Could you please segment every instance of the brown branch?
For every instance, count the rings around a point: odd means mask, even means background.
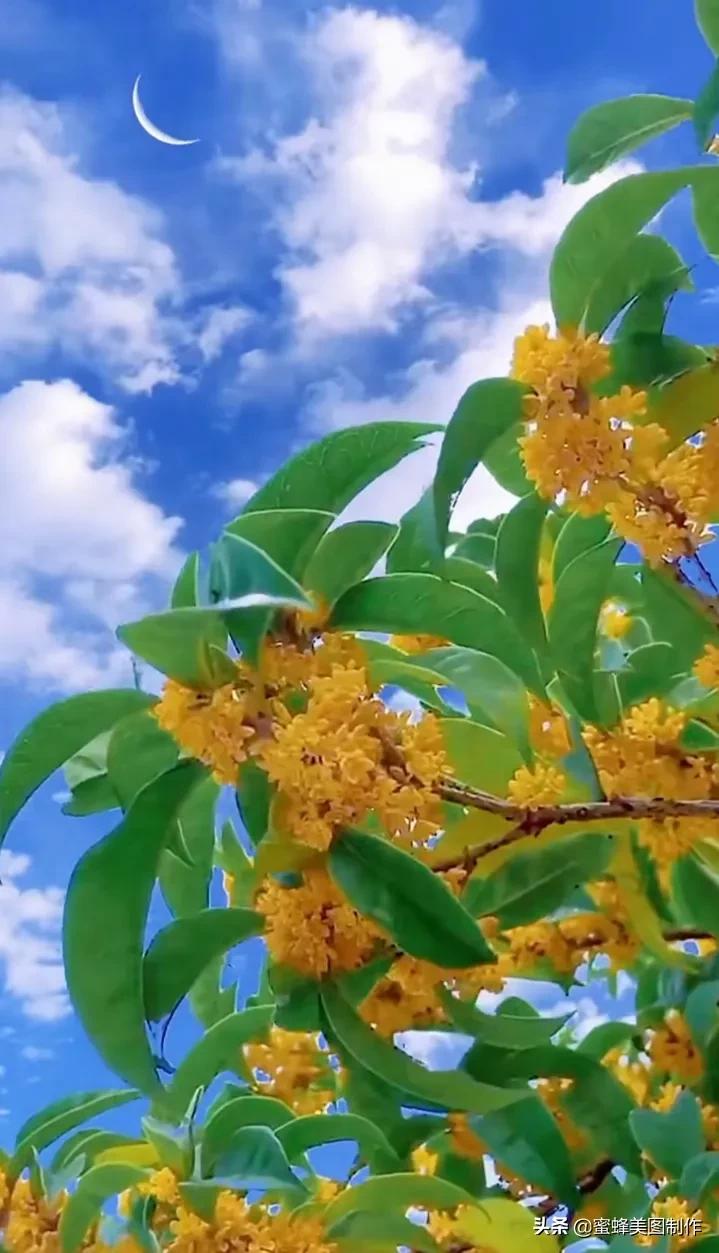
[[[530,809],[448,779],[439,784],[437,790],[443,800],[499,816],[514,824],[511,830],[495,840],[481,845],[468,846],[461,855],[433,865],[433,869],[442,872],[459,866],[471,871],[483,857],[528,837],[537,836],[549,826],[571,823],[597,823],[619,819],[645,819],[719,817],[719,800],[694,800],[662,798],[620,797],[599,801],[536,806]]]

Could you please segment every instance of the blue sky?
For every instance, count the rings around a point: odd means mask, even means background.
[[[552,244],[589,190],[562,187],[559,176],[567,127],[582,108],[605,97],[645,89],[692,95],[711,69],[685,4],[665,0],[607,0],[577,9],[560,0],[417,0],[402,7],[328,7],[256,0],[128,0],[122,5],[5,0],[0,49],[0,492],[0,749],[45,703],[83,687],[129,682],[129,666],[111,635],[114,625],[159,605],[185,551],[206,543],[272,468],[310,437],[352,422],[392,416],[443,422],[470,381],[506,370],[513,335],[527,322],[547,319],[546,270]],[[65,1091],[102,1085],[109,1078],[84,1041],[64,996],[57,938],[62,897],[73,862],[108,823],[60,816],[61,779],[46,787],[11,831],[0,890],[0,1064],[0,1140],[37,1104]],[[368,491],[354,514],[397,518],[432,475],[431,450]],[[139,128],[130,111],[130,90],[139,72],[147,114],[167,131],[202,139],[187,149],[158,145]],[[685,333],[712,338],[714,271],[704,264],[696,273],[710,297],[691,312],[678,300],[673,316]],[[459,522],[503,509],[507,497],[480,475],[460,501]],[[655,144],[642,159],[651,165],[693,158],[691,130]],[[666,223],[692,265],[699,259],[683,205],[667,213]]]

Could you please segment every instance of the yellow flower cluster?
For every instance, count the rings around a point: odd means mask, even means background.
[[[370,958],[382,934],[372,921],[361,916],[343,896],[323,867],[312,867],[305,870],[302,883],[295,888],[284,888],[272,878],[266,881],[257,899],[256,908],[264,915],[266,922],[265,936],[270,953],[274,960],[312,978],[320,979],[327,975],[359,968]]]
[[[713,425],[696,444],[686,444],[668,453],[669,436],[660,425],[636,423],[646,414],[647,394],[624,386],[614,395],[597,395],[596,385],[611,373],[610,349],[595,336],[569,329],[552,337],[548,327],[531,326],[516,340],[512,374],[531,389],[525,400],[526,434],[519,440],[526,471],[544,497],[559,500],[586,515],[606,511],[620,536],[640,546],[651,564],[689,554],[708,536],[707,527],[717,509],[717,471],[719,467],[719,432]]]
[[[446,770],[446,757],[438,722],[431,714],[416,723],[387,709],[371,692],[365,669],[335,667],[330,675],[311,678],[306,711],[295,714],[281,707],[272,738],[266,740],[258,752],[260,761],[282,793],[281,821],[292,835],[314,848],[327,849],[336,831],[362,822],[372,810],[381,818],[389,835],[421,842],[436,832],[442,823],[441,804],[432,787]]]
[[[281,1212],[271,1213],[264,1206],[247,1204],[246,1200],[228,1191],[221,1191],[217,1198],[213,1220],[209,1222],[182,1206],[178,1207],[176,1218],[170,1224],[170,1242],[165,1246],[169,1253],[335,1253],[338,1246],[328,1239],[318,1218],[308,1215]]]
[[[693,670],[695,675],[704,686],[711,689],[719,687],[719,645],[708,644],[701,655],[694,664]]]
[[[541,756],[559,758],[568,754],[571,749],[571,741],[565,715],[561,709],[530,694],[529,699],[530,719],[529,724],[531,744],[535,752]]]
[[[673,1009],[667,1012],[663,1024],[650,1033],[650,1037],[647,1047],[647,1053],[656,1072],[667,1074],[682,1082],[690,1084],[700,1079],[704,1072],[704,1063],[700,1052],[693,1040],[687,1023],[679,1011]]]
[[[630,709],[616,728],[608,730],[588,726],[582,734],[597,767],[602,786],[607,796],[650,797],[699,800],[713,797],[719,781],[719,769],[711,754],[688,753],[680,746],[680,738],[686,723],[686,715],[667,706],[656,697]],[[669,867],[674,860],[691,849],[696,840],[711,834],[714,829],[711,818],[642,820],[639,825],[640,840],[650,851],[661,869]]]
[[[61,1192],[52,1200],[35,1194],[29,1180],[22,1178],[10,1185],[6,1175],[0,1170],[0,1214],[4,1228],[3,1248],[9,1253],[61,1253],[58,1229],[61,1216],[68,1199],[67,1193]],[[141,1253],[139,1245],[129,1237],[124,1237],[111,1246],[97,1240],[96,1224],[92,1225],[81,1246],[85,1253]]]
[[[299,1115],[322,1113],[335,1098],[335,1080],[328,1052],[320,1047],[319,1037],[311,1033],[289,1031],[273,1026],[267,1043],[252,1043],[244,1046],[244,1057],[253,1075],[256,1087],[263,1094],[281,1100]]]
[[[428,1026],[446,1021],[447,1015],[440,999],[441,988],[475,1000],[481,990],[500,992],[503,986],[502,963],[481,965],[468,969],[453,971],[405,954],[398,958],[361,1005],[361,1015],[381,1034],[387,1036],[414,1027]]]
[[[584,1148],[588,1143],[586,1134],[574,1124],[562,1105],[562,1098],[572,1090],[573,1080],[569,1078],[555,1078],[542,1078],[536,1082],[536,1092],[553,1115],[569,1148],[574,1151],[578,1151]]]
[[[239,767],[251,756],[260,763],[279,790],[275,821],[290,835],[318,850],[326,850],[337,830],[364,821],[370,812],[376,813],[390,835],[419,845],[442,826],[442,808],[433,788],[448,766],[438,720],[431,714],[416,722],[387,708],[372,689],[361,646],[355,637],[311,634],[289,642],[273,639],[266,641],[257,673],[238,661],[236,680],[210,692],[195,691],[169,679],[153,714],[188,754],[210,766],[219,783],[235,785]]]
[[[633,620],[624,607],[613,601],[606,601],[600,612],[599,624],[600,630],[608,639],[622,640],[631,628]]]
[[[523,766],[518,768],[508,785],[508,798],[517,805],[531,809],[538,807],[558,804],[562,797],[566,788],[566,776],[553,765],[540,762],[531,767]]]
[[[694,1244],[702,1232],[707,1233],[710,1227],[700,1209],[693,1209],[687,1200],[677,1197],[669,1197],[653,1202],[649,1217],[660,1219],[669,1228],[668,1220],[672,1220],[677,1233],[670,1238],[670,1251],[674,1253],[681,1249]],[[638,1234],[635,1238],[638,1245],[644,1247],[651,1247],[659,1244],[663,1237],[659,1235]]]
[[[499,963],[503,974],[518,973],[529,969],[546,960],[559,972],[570,973],[599,953],[606,954],[615,968],[630,964],[637,952],[637,941],[631,933],[627,920],[598,912],[594,913],[587,912],[568,916],[555,922],[540,922],[511,929],[503,936],[509,945],[509,954],[500,954]]]
[[[413,635],[395,635],[390,638],[390,643],[392,647],[407,654],[419,654],[430,650],[447,646],[450,641],[440,636],[425,634],[417,634]]]

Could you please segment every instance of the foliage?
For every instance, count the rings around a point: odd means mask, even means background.
[[[530,327],[516,342],[511,377],[477,381],[461,399],[443,434],[434,481],[397,527],[374,521],[336,522],[359,491],[437,434],[434,426],[389,422],[340,431],[301,451],[265,484],[209,551],[188,556],[164,611],[117,629],[121,642],[164,676],[159,698],[135,689],[78,695],[42,713],[9,749],[0,769],[0,834],[53,771],[64,765],[72,815],[108,812],[109,833],[80,857],[66,898],[64,936],[67,987],[89,1040],[127,1087],[61,1099],[24,1124],[0,1174],[5,1247],[16,1253],[92,1250],[359,1253],[410,1248],[435,1253],[519,1253],[566,1248],[589,1221],[612,1249],[716,1249],[719,1203],[719,593],[711,580],[713,524],[719,519],[719,364],[714,352],[665,332],[669,304],[693,282],[678,251],[649,226],[676,194],[689,192],[700,242],[719,257],[718,71],[710,66],[696,101],[644,94],[600,104],[581,117],[570,135],[566,177],[578,183],[672,127],[689,123],[700,147],[697,165],[619,177],[577,212],[556,247],[549,280],[557,329]],[[506,985],[514,977],[608,986],[620,971],[636,985],[636,1018],[577,1035],[571,1014],[545,1018]],[[480,463],[521,497],[504,518],[452,530],[454,504]],[[439,1029],[455,1048],[456,1066],[438,1071],[408,1055],[397,1035]],[[145,1104],[134,1138],[85,1126],[106,1111],[131,1100]],[[227,956],[246,942],[265,954],[258,987],[240,985]],[[174,1057],[172,1019],[186,997],[200,1028],[186,1056]],[[719,53],[719,3],[696,0],[697,21],[713,54]],[[150,899],[158,883],[170,916],[155,935],[147,935]],[[239,820],[220,823],[228,794]]]

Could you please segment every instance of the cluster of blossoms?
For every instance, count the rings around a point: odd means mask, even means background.
[[[156,1173],[137,1190],[156,1197],[160,1204],[161,1219],[159,1223],[153,1219],[154,1229],[163,1231],[163,1247],[171,1253],[334,1253],[338,1245],[328,1240],[319,1217],[307,1214],[297,1215],[260,1204],[250,1204],[245,1198],[224,1189],[217,1195],[212,1221],[202,1218],[183,1204],[172,1172],[165,1170]]]
[[[530,389],[525,401],[526,432],[520,441],[525,468],[541,495],[587,515],[606,512],[620,536],[640,547],[651,565],[690,554],[709,536],[708,525],[716,515],[719,462],[719,426],[714,423],[698,441],[670,450],[670,437],[659,424],[646,422],[647,394],[624,385],[615,394],[604,394],[611,371],[610,347],[594,335],[586,336],[572,329],[552,336],[548,327],[531,326],[516,340],[512,374]]]
[[[218,782],[235,785],[241,765],[250,758],[259,762],[278,791],[274,823],[294,838],[320,851],[328,848],[337,830],[361,823],[372,812],[378,816],[390,836],[418,845],[434,834],[442,824],[441,804],[433,788],[448,764],[437,721],[431,714],[413,724],[409,716],[389,710],[372,688],[361,643],[352,636],[311,632],[297,635],[294,643],[271,638],[266,644],[256,672],[239,660],[236,680],[210,692],[199,692],[169,680],[154,712],[158,721],[189,754],[211,767]]]
[[[69,1195],[64,1190],[51,1198],[45,1197],[35,1190],[28,1179],[22,1178],[13,1182],[0,1170],[0,1226],[2,1230],[2,1247],[10,1253],[60,1253],[61,1249],[58,1227]],[[98,1240],[95,1223],[84,1240],[82,1246],[83,1253],[110,1253],[115,1250],[119,1253],[141,1253],[140,1246],[128,1235],[111,1245]]]
[[[594,760],[604,792],[609,797],[670,797],[674,799],[703,800],[714,798],[719,794],[719,764],[712,753],[689,752],[682,747],[681,740],[688,719],[684,712],[673,709],[657,698],[652,698],[629,710],[617,726],[608,730],[588,726],[584,732],[584,740]],[[714,834],[717,823],[709,817],[695,816],[688,818],[642,819],[639,824],[639,838],[652,854],[663,878],[677,858],[690,851],[697,840]]]
[[[243,1046],[244,1060],[252,1073],[255,1086],[260,1093],[281,1100],[300,1116],[324,1112],[335,1099],[338,1073],[333,1067],[330,1053],[321,1047],[317,1034],[287,1031],[273,1025],[267,1042],[254,1042]]]

